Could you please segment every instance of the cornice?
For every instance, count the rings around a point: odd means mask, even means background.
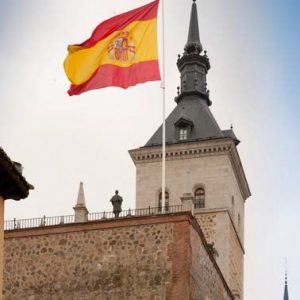
[[[192,142],[188,142],[166,145],[166,161],[198,158],[207,156],[228,155],[230,161],[244,201],[251,196],[251,193],[249,187],[234,140],[230,138],[224,138],[220,139],[214,139]],[[151,147],[144,147],[128,151],[135,165],[147,163],[161,162],[162,158],[162,146],[155,146]]]
[[[212,139],[214,140],[209,140],[194,142],[186,143],[179,143],[170,145],[166,145],[166,161],[173,160],[188,159],[198,157],[216,155],[222,153],[228,153],[232,145],[231,139]],[[144,147],[136,149],[128,150],[130,155],[135,164],[152,162],[161,161],[162,155],[162,146],[155,146],[153,147]]]
[[[244,201],[251,196],[251,193],[246,177],[240,158],[236,147],[235,146],[230,149],[230,153],[229,157],[234,171],[235,172],[235,176],[237,180],[239,187],[243,197]]]

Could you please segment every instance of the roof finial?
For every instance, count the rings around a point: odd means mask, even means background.
[[[287,285],[287,257],[285,257],[285,285]]]
[[[199,29],[198,22],[198,16],[197,9],[196,0],[193,0],[192,9],[191,11],[190,22],[188,37],[188,40],[185,46],[184,51],[185,49],[185,54],[200,54],[203,50],[203,48],[200,41]]]

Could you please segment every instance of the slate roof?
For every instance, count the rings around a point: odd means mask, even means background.
[[[237,145],[239,142],[232,129],[222,131],[218,125],[205,100],[200,99],[195,96],[190,96],[190,98],[185,98],[180,102],[166,119],[166,144],[171,144],[196,141],[208,139],[227,138],[232,138]],[[178,133],[175,124],[180,118],[185,118],[193,123],[193,127],[189,136],[187,140],[183,141],[179,141]],[[162,145],[162,126],[160,126],[154,134],[148,141],[145,146],[146,147]]]
[[[232,138],[235,141],[236,145],[240,143],[239,139],[236,136],[233,130],[234,129],[231,129],[227,130],[222,130],[222,132],[224,136],[224,137],[228,138]]]
[[[209,139],[230,138],[234,140],[237,145],[239,142],[232,129],[222,131],[218,125],[214,117],[209,108],[210,103],[209,96],[209,92],[206,88],[206,77],[201,74],[206,74],[210,66],[206,52],[202,55],[203,48],[200,39],[197,12],[197,6],[195,2],[192,5],[188,38],[182,58],[179,57],[177,64],[181,73],[181,92],[176,99],[177,105],[166,120],[166,144],[171,144],[189,142]],[[162,144],[162,126],[160,126],[151,138],[150,138],[144,147],[158,146]],[[186,119],[187,127],[190,123],[189,135],[185,141],[179,140],[179,125]],[[189,70],[195,70],[193,73]]]

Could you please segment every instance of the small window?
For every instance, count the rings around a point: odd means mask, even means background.
[[[180,128],[179,131],[179,140],[187,140],[188,136],[188,129],[186,128]]]
[[[190,120],[181,116],[174,124],[176,128],[176,132],[178,140],[181,141],[185,141],[189,139],[192,132],[192,130],[194,126],[193,122]]]
[[[165,195],[165,211],[168,211],[169,209],[169,194],[166,190]],[[162,192],[159,193],[158,206],[158,211],[161,212],[162,210]]]
[[[205,192],[203,188],[199,188],[197,189],[196,189],[194,194],[195,200],[195,208],[204,208],[205,206]]]

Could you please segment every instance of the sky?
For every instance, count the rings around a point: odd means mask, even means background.
[[[1,40],[0,73],[0,144],[13,160],[21,162],[24,168],[23,174],[35,188],[27,199],[19,202],[6,200],[5,219],[67,215],[73,213],[80,181],[84,182],[86,201],[89,212],[112,211],[110,200],[117,188],[124,200],[123,209],[133,208],[135,204],[135,168],[127,150],[143,146],[162,122],[162,111],[160,82],[151,82],[124,90],[117,88],[107,88],[86,93],[76,97],[69,97],[66,92],[69,84],[62,67],[68,44],[80,43],[89,37],[92,31],[101,21],[149,2],[148,0],[88,0],[0,0],[0,30]],[[296,0],[197,0],[201,40],[209,56],[212,67],[208,75],[208,85],[213,103],[211,109],[221,129],[228,129],[233,123],[234,130],[241,142],[238,149],[252,194],[246,202],[245,241],[245,300],[283,300],[284,268],[284,258],[288,257],[288,270],[290,299],[300,299],[300,241],[299,237],[300,219],[299,183],[300,171],[299,149],[300,77],[300,2]],[[191,0],[165,0],[166,50],[166,111],[168,115],[175,106],[174,98],[179,80],[179,73],[176,66],[177,54],[182,53],[187,37]],[[159,50],[161,59],[161,9],[159,15]]]

